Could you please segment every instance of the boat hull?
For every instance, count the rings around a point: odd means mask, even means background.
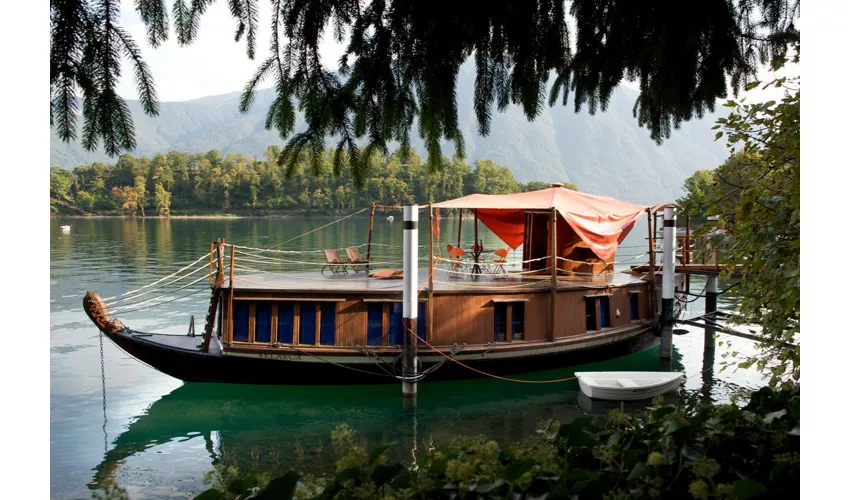
[[[351,357],[349,362],[338,358],[283,354],[273,355],[244,356],[222,353],[217,348],[205,353],[200,352],[201,337],[161,335],[124,330],[108,336],[113,342],[132,356],[158,370],[186,382],[207,382],[276,385],[355,385],[389,383],[399,383],[399,379],[389,376],[385,370],[392,372],[393,357],[384,356],[383,370],[371,362],[364,363],[365,354]],[[660,340],[647,330],[620,340],[594,345],[586,348],[548,352],[543,351],[539,354],[513,357],[480,355],[473,358],[458,356],[468,366],[491,373],[501,375],[524,373],[576,366],[618,357],[656,347]],[[427,376],[427,381],[452,380],[476,377],[480,375],[460,365],[448,361]],[[420,345],[422,372],[443,358],[430,353],[429,357]]]
[[[632,386],[619,387],[611,385],[602,385],[595,382],[592,378],[583,376],[585,374],[577,373],[579,381],[579,386],[583,394],[590,398],[596,399],[616,401],[632,401],[650,399],[663,394],[675,391],[680,386],[683,375],[682,373],[669,374],[669,380],[657,383],[647,386],[642,386],[638,385]]]

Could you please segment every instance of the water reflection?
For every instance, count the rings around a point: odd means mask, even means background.
[[[491,379],[421,383],[415,407],[407,407],[397,385],[361,386],[351,388],[250,386],[215,384],[184,384],[156,401],[113,440],[101,463],[95,468],[90,488],[101,488],[119,478],[121,467],[132,457],[156,452],[161,446],[195,441],[195,459],[276,475],[292,469],[313,473],[332,472],[336,458],[330,451],[330,433],[337,425],[345,423],[357,430],[374,446],[384,443],[395,443],[388,451],[391,458],[413,464],[431,449],[447,443],[457,434],[482,434],[505,444],[520,440],[532,433],[540,420],[553,419],[566,423],[582,415],[604,416],[607,411],[621,408],[621,403],[590,400],[580,393],[576,381],[555,385],[512,384]],[[625,370],[659,370],[659,352],[657,348],[621,358],[548,373],[553,377],[571,374],[573,370],[597,371],[615,368]],[[650,404],[649,400],[625,403],[625,411],[642,410]],[[675,349],[671,369],[682,370],[681,354]],[[678,394],[668,394],[664,400],[674,405],[680,401]],[[183,445],[180,452],[185,455],[191,447]]]

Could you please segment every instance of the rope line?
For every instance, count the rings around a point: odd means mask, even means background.
[[[120,298],[114,301],[104,301],[104,305],[113,305],[134,299],[162,289],[205,269],[209,266],[205,264],[192,272],[177,278],[172,281],[147,291],[127,297]],[[217,271],[213,271],[206,276],[207,277],[211,276]]]
[[[164,277],[154,282],[134,290],[129,291],[123,294],[110,297],[101,300],[107,301],[128,295],[142,290],[148,288],[176,275],[193,266],[202,260],[208,258],[210,255],[210,251],[195,261],[172,274]]]
[[[201,277],[194,281],[174,290],[170,291],[164,293],[143,301],[132,303],[123,304],[118,308],[116,309],[115,314],[121,311],[120,307],[134,307],[140,305],[145,304],[158,299],[172,294],[194,285],[198,283],[203,280],[207,279],[218,271],[213,271],[213,272]],[[205,291],[205,288],[204,288],[198,291]]]
[[[349,218],[353,217],[370,209],[372,207],[367,207],[362,209],[347,216],[341,218],[319,227],[292,238],[270,248],[274,249],[282,246],[292,241],[320,230],[340,222]]]

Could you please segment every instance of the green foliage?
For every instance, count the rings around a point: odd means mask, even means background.
[[[740,299],[736,322],[756,324],[761,327],[760,335],[766,338],[757,356],[743,356],[739,366],[755,366],[771,375],[771,384],[791,383],[789,379],[800,380],[800,353],[799,342],[800,322],[800,100],[798,80],[781,78],[765,85],[787,88],[786,95],[781,101],[749,104],[733,101],[725,103],[731,109],[728,118],[718,120],[717,128],[727,137],[727,145],[737,153],[713,173],[716,181],[704,197],[708,215],[718,215],[717,223],[705,227],[705,231],[714,227],[724,230],[713,243],[721,248],[724,262],[742,265],[741,281],[738,291]]]
[[[797,497],[800,478],[800,400],[799,385],[780,390],[764,388],[752,394],[746,406],[701,404],[696,398],[687,399],[681,408],[657,403],[644,412],[632,415],[613,409],[602,422],[583,416],[566,425],[554,421],[542,422],[533,436],[505,448],[481,436],[458,436],[446,446],[433,449],[413,466],[389,462],[384,456],[388,444],[369,450],[364,439],[345,425],[334,430],[332,440],[339,459],[333,478],[305,478],[299,485],[294,471],[269,483],[278,485],[276,498],[332,498],[351,499],[386,498],[660,498],[664,499],[709,498],[736,499]],[[231,498],[247,489],[225,487],[230,482],[220,480],[214,490],[222,495],[202,498]]]
[[[210,213],[232,210],[258,215],[283,210],[298,212],[338,213],[375,202],[388,205],[419,204],[455,198],[474,192],[496,194],[520,192],[534,186],[550,187],[549,183],[518,184],[508,167],[500,166],[489,160],[478,161],[474,170],[462,160],[443,158],[444,167],[431,174],[420,157],[411,153],[405,161],[398,151],[383,161],[376,157],[363,188],[358,190],[352,186],[351,174],[344,169],[337,178],[332,172],[333,152],[327,149],[320,165],[320,175],[312,175],[312,166],[306,161],[296,162],[290,171],[278,165],[274,147],[269,147],[266,160],[252,159],[232,152],[223,158],[218,150],[196,155],[176,152],[152,158],[136,158],[129,154],[122,155],[114,166],[99,164],[78,167],[72,172],[51,170],[51,187],[55,184],[54,178],[64,180],[61,188],[66,192],[77,191],[73,199],[82,211],[118,209],[128,215],[144,214],[147,206],[161,216],[169,216],[173,210]]]
[[[484,6],[467,2],[433,5],[429,2],[332,0],[321,2],[273,0],[269,54],[245,86],[239,108],[244,112],[253,105],[258,84],[271,78],[276,96],[268,110],[265,127],[287,137],[294,132],[296,110],[303,112],[308,128],[292,136],[278,157],[282,165],[290,166],[306,153],[313,167],[319,167],[326,137],[336,137],[334,168],[348,167],[356,187],[364,185],[372,154],[389,155],[388,143],[398,141],[407,152],[415,120],[426,146],[428,170],[435,171],[443,165],[440,140],[453,141],[458,157],[464,157],[465,141],[458,123],[457,77],[462,62],[474,57],[476,71],[474,110],[480,135],[489,134],[493,104],[501,112],[511,103],[520,105],[528,120],[536,118],[547,103],[551,106],[560,99],[565,106],[571,90],[576,112],[586,105],[591,114],[607,108],[612,91],[625,78],[640,82],[640,93],[632,113],[658,144],[683,122],[714,108],[716,100],[727,96],[727,79],[736,93],[756,72],[758,64],[783,58],[789,44],[798,44],[799,0],[726,1],[668,2],[660,8],[651,2],[575,0],[567,13],[565,2],[513,0]],[[51,123],[65,142],[75,137],[79,91],[83,98],[83,146],[92,151],[102,139],[106,152],[112,155],[135,146],[133,124],[125,102],[115,92],[122,56],[131,61],[145,113],[155,115],[159,109],[152,78],[136,44],[118,23],[119,2],[51,0]],[[187,45],[196,39],[201,17],[213,0],[174,0],[171,13],[178,44]],[[237,22],[236,41],[245,36],[248,58],[255,58],[259,0],[229,0],[230,11]],[[162,0],[140,0],[135,3],[152,46],[160,45],[169,35],[167,5]],[[325,69],[318,49],[326,27],[332,27],[334,39],[349,42],[335,72]],[[572,16],[577,30],[572,38],[567,15]]]
[[[68,195],[74,182],[74,177],[72,173],[59,167],[51,166],[50,169],[50,194],[54,197],[64,197]]]
[[[699,170],[685,180],[683,188],[686,194],[676,201],[681,210],[685,211],[691,218],[691,224],[695,226],[701,225],[706,222],[708,208],[707,201],[707,196],[716,180],[713,170]]]

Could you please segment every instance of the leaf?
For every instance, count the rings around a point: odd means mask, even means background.
[[[535,464],[535,460],[521,460],[510,465],[504,470],[503,477],[508,481],[512,483],[516,482],[521,476],[533,468]]]
[[[633,468],[630,473],[626,480],[630,481],[646,474],[647,472],[647,467],[645,462],[638,462]]]
[[[368,464],[371,465],[379,458],[381,454],[389,448],[392,444],[388,444],[378,447],[371,451],[368,460]]]
[[[340,484],[358,477],[361,471],[360,467],[355,465],[356,466],[349,467],[341,471],[334,476],[334,481]]]
[[[224,500],[228,498],[221,492],[213,488],[214,489],[209,489],[201,493],[194,498],[194,500]]]
[[[787,410],[783,409],[773,412],[767,413],[764,418],[764,422],[767,424],[771,424],[774,419],[780,418],[787,414]]]
[[[753,89],[762,83],[761,82],[757,80],[749,83],[745,86],[745,90],[748,91]]]
[[[293,497],[300,476],[297,472],[290,471],[284,475],[273,479],[261,493],[255,497],[258,500],[287,500]]]
[[[747,500],[751,498],[754,498],[767,492],[767,488],[762,483],[748,479],[742,479],[733,483],[733,487],[735,492],[736,497],[740,500]]]
[[[715,141],[721,138],[723,134],[723,131],[718,131],[715,135]]]
[[[395,477],[406,468],[400,464],[393,464],[391,465],[378,465],[373,471],[371,476],[376,485],[383,485]]]

